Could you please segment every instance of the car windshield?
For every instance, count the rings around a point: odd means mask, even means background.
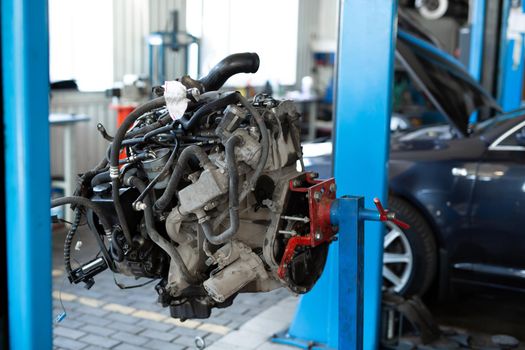
[[[525,115],[525,108],[523,108],[512,112],[500,115],[484,121],[478,123],[474,125],[473,129],[473,133],[483,133],[492,129],[496,128],[500,126],[509,120],[517,117]]]
[[[400,31],[398,35],[396,50],[396,56],[432,102],[440,114],[447,117],[451,123],[455,125],[462,134],[467,135],[470,118],[471,114],[477,112],[477,117],[485,119],[493,115],[500,108],[497,103],[455,60],[424,41]]]

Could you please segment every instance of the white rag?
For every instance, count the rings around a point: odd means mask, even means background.
[[[183,84],[178,81],[165,81],[164,86],[164,95],[166,102],[167,108],[170,115],[173,120],[177,120],[181,118],[186,110],[189,100],[187,97],[187,92],[186,88]]]

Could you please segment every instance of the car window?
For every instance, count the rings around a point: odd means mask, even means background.
[[[499,145],[504,146],[518,146],[516,135],[519,131],[519,130],[517,131],[512,133],[507,137],[500,142]]]
[[[517,136],[518,133],[523,133],[523,128],[525,128],[525,121],[523,121],[515,125],[502,134],[489,146],[489,150],[496,151],[525,151],[525,147],[519,144]]]
[[[488,120],[478,123],[473,127],[473,131],[476,133],[483,133],[487,131],[492,130],[499,127],[505,123],[509,120],[516,117],[516,115],[512,114],[503,114]]]

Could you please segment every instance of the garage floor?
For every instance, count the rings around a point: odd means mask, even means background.
[[[62,322],[54,324],[54,349],[81,350],[107,349],[126,350],[150,349],[161,350],[197,349],[195,342],[196,337],[200,337],[206,341],[206,349],[255,349],[266,350],[291,348],[271,344],[266,341],[272,334],[285,329],[293,317],[297,298],[283,288],[269,293],[239,295],[228,309],[214,310],[211,318],[205,320],[180,322],[169,317],[169,310],[156,304],[156,294],[153,284],[129,290],[121,290],[115,285],[112,273],[107,271],[95,277],[96,284],[88,291],[81,285],[70,285],[63,275],[63,244],[66,231],[62,226],[53,231],[53,312],[54,318],[62,312],[59,298],[60,294],[67,316]],[[80,252],[75,252],[74,256],[85,262],[93,258],[97,251],[90,239],[86,237]],[[137,284],[141,282],[118,275],[116,280],[127,285]],[[81,239],[84,234],[79,230]]]
[[[521,342],[519,349],[525,349],[525,304],[522,296],[521,298],[517,295],[495,295],[487,293],[465,294],[460,297],[456,300],[451,300],[444,303],[438,303],[428,306],[438,323],[442,326],[450,327],[460,330],[464,330],[468,333],[473,335],[481,344],[492,345],[491,339],[492,335],[503,334],[513,336]]]
[[[81,285],[70,285],[63,274],[63,243],[66,230],[58,226],[53,233],[53,285],[54,317],[63,312],[59,300],[60,293],[68,316],[61,322],[54,324],[54,348],[72,350],[114,349],[119,350],[164,350],[197,349],[195,342],[197,336],[203,338],[209,350],[281,350],[294,348],[272,344],[267,341],[271,335],[287,328],[294,315],[297,298],[284,289],[267,293],[238,295],[231,308],[213,311],[211,318],[204,320],[189,320],[183,323],[169,317],[169,310],[156,304],[156,295],[153,284],[129,290],[121,290],[115,285],[112,273],[107,271],[97,276],[95,285],[88,291]],[[517,298],[471,295],[458,300],[429,306],[439,324],[472,333],[486,345],[490,346],[490,334],[510,334],[525,344],[525,305]],[[80,261],[86,261],[98,253],[89,236],[83,243],[81,251],[74,254]],[[116,280],[127,285],[133,285],[141,282],[118,275]],[[80,231],[79,238],[87,237]]]

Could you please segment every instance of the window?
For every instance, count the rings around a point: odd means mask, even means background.
[[[111,87],[113,83],[113,2],[105,0],[49,0],[50,63],[50,79],[53,83],[55,81],[75,79],[81,91],[101,91]]]
[[[499,137],[489,146],[489,150],[496,151],[521,151],[525,150],[525,146],[520,143],[525,142],[525,134],[524,130],[525,126],[525,122],[521,122],[510,129],[504,133]]]
[[[255,52],[259,54],[262,63],[257,74],[240,74],[233,77],[226,84],[230,86],[243,86],[247,84],[254,86],[263,86],[268,80],[283,85],[292,85],[296,83],[297,57],[298,18],[299,7],[298,0],[192,0],[187,3],[187,31],[201,39],[201,71],[203,76],[218,62],[227,55],[239,52]]]

